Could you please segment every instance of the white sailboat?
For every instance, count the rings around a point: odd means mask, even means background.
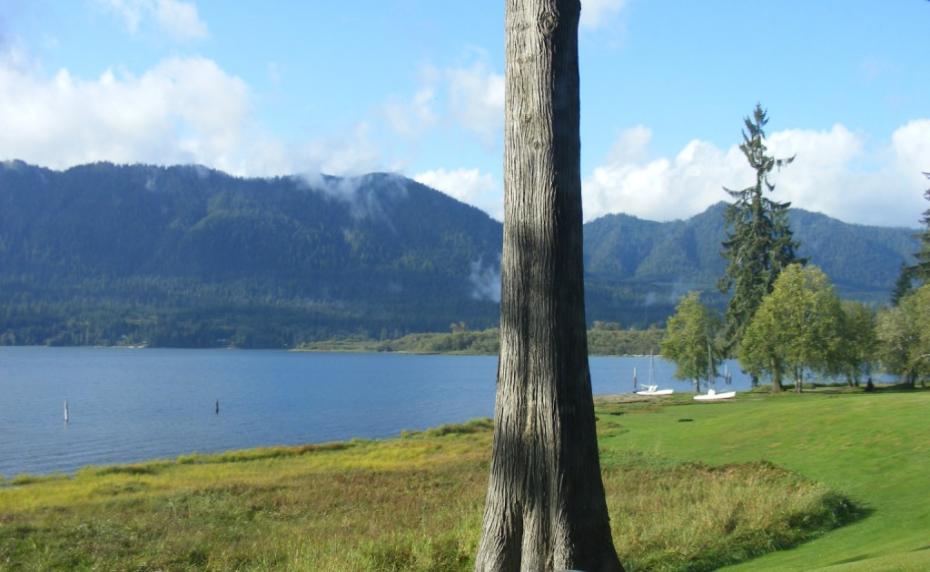
[[[648,396],[657,396],[670,395],[674,393],[674,389],[659,389],[657,384],[654,383],[654,355],[650,355],[649,384],[645,386],[645,389],[636,392],[637,395]]]
[[[699,401],[714,401],[734,398],[737,392],[733,391],[717,393],[714,388],[708,388],[707,393],[695,395],[692,399]],[[716,376],[714,370],[713,356],[710,344],[708,340],[708,384],[715,384]]]

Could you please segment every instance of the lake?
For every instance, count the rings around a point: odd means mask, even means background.
[[[171,457],[192,452],[210,452],[251,447],[393,436],[406,429],[416,430],[493,414],[497,357],[388,354],[315,353],[278,351],[86,348],[0,347],[0,476],[70,472],[89,464],[112,464]],[[592,357],[590,361],[595,395],[631,392],[634,366],[641,384],[648,380],[649,357]],[[655,358],[655,382],[682,392],[691,390],[691,384],[672,380],[673,364]],[[734,390],[748,390],[750,380],[730,361]],[[70,420],[64,424],[63,409],[67,399]]]

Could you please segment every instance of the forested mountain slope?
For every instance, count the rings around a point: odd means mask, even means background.
[[[410,180],[389,174],[373,174],[353,179],[317,178],[240,179],[200,167],[87,165],[58,172],[17,163],[0,166],[0,285],[3,291],[0,331],[7,343],[110,343],[121,339],[165,345],[290,345],[301,339],[355,331],[399,333],[415,329],[443,329],[463,315],[478,325],[491,325],[498,311],[483,282],[498,264],[501,225],[482,212]]]
[[[726,263],[720,254],[725,232],[723,215],[726,204],[720,203],[689,219],[658,223],[623,214],[604,216],[585,225],[586,270],[592,277],[613,282],[650,283],[672,285],[671,291],[678,293],[692,289],[712,289],[718,277],[722,275]],[[910,260],[917,247],[914,229],[867,226],[846,223],[822,214],[795,209],[790,211],[791,226],[800,245],[799,254],[824,269],[837,286],[842,295],[872,301],[882,301],[886,299],[898,275],[901,263]]]
[[[481,211],[404,177],[380,173],[354,178],[317,177],[239,178],[198,166],[163,167],[98,163],[57,172],[15,161],[0,163],[0,343],[55,344],[141,343],[178,346],[290,347],[302,341],[342,335],[394,336],[413,331],[442,331],[455,321],[483,328],[496,323],[502,225]],[[687,220],[659,223],[624,215],[608,215],[584,225],[589,319],[640,325],[664,321],[679,295],[693,288],[711,292],[724,264],[718,253],[723,235],[722,204]],[[901,263],[917,248],[912,230],[850,225],[825,216],[797,210],[791,216],[802,254],[823,267],[845,294],[874,301],[886,298]]]

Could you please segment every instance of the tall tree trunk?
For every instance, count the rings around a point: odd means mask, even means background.
[[[543,571],[578,569],[590,572],[622,571],[612,541],[600,469],[587,352],[583,288],[577,33],[580,0],[506,0],[505,222],[502,267],[501,332],[493,449],[482,536],[476,560],[477,572]]]
[[[782,386],[781,382],[782,378],[782,372],[780,366],[777,362],[773,362],[772,371],[772,393],[780,393],[782,390]]]

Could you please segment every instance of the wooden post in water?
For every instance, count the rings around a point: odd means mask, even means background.
[[[219,415],[220,409],[219,402],[220,401],[216,400],[215,405],[215,415]]]

